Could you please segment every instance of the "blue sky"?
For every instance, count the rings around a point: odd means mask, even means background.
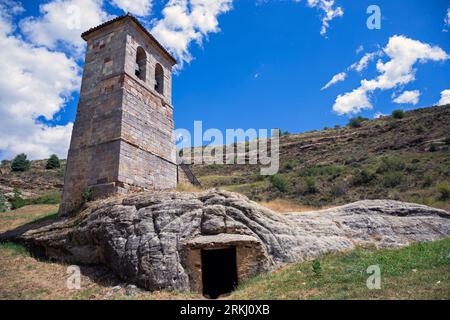
[[[186,46],[179,48],[165,38],[159,39],[184,63],[173,78],[173,100],[176,128],[192,129],[194,120],[203,120],[203,128],[268,128],[280,128],[284,131],[299,132],[346,124],[349,118],[358,115],[371,118],[378,113],[389,114],[395,109],[409,109],[432,105],[445,100],[443,91],[450,89],[450,40],[450,20],[447,16],[450,0],[398,0],[394,1],[336,0],[330,10],[342,9],[342,13],[331,19],[325,33],[320,33],[325,10],[320,5],[320,0],[286,1],[268,0],[219,0],[221,7],[206,7],[203,12],[211,23],[204,25],[200,23],[189,25],[189,31],[196,31],[196,38],[189,37],[187,32],[178,35],[186,41]],[[21,1],[22,10],[3,12],[2,17],[13,27],[5,35],[29,47],[41,48],[50,54],[63,53],[69,66],[73,62],[79,66],[78,78],[83,64],[83,47],[73,35],[67,35],[62,31],[55,35],[58,26],[40,6],[54,2],[61,4],[72,2],[92,3],[98,14],[88,21],[106,20],[110,16],[123,14],[127,8],[123,1],[79,0],[53,0],[49,1]],[[64,81],[72,82],[58,91],[48,91],[63,99],[40,115],[39,108],[21,116],[31,116],[39,128],[30,131],[34,139],[25,138],[14,132],[22,127],[18,124],[0,132],[4,141],[0,143],[0,158],[8,158],[23,149],[36,159],[54,151],[64,157],[67,148],[71,125],[75,118],[79,84],[73,76],[54,80],[53,89]],[[159,36],[158,24],[172,32],[178,32],[179,27],[163,23],[167,13],[163,9],[171,5],[183,6],[186,0],[157,1],[139,0],[146,10],[134,7],[143,22]],[[381,10],[381,30],[369,30],[366,25],[368,5],[377,4]],[[10,99],[0,98],[0,107],[5,110],[0,116],[21,105],[20,95]],[[349,67],[367,54],[373,54],[366,67],[359,72]],[[344,71],[347,78],[321,91],[332,77]],[[401,80],[394,71],[403,67],[409,80]],[[384,64],[393,60],[384,73],[377,67],[377,60]],[[193,10],[195,2],[215,2],[210,0],[194,0],[186,5],[187,10]],[[4,8],[12,6],[12,0],[0,0]],[[354,95],[345,95],[360,87],[365,91]],[[29,69],[24,61],[24,66],[16,68],[23,74]],[[30,69],[31,77],[38,77],[40,72]],[[405,99],[399,99],[402,103],[393,102],[406,91]],[[370,82],[364,87],[360,83],[364,78]],[[401,66],[410,56],[412,63]],[[356,107],[362,101],[368,102],[361,108]],[[338,104],[336,99],[340,95],[345,96]],[[49,10],[58,10],[52,5]],[[11,81],[11,75],[4,82]],[[58,133],[53,127],[61,129]]]

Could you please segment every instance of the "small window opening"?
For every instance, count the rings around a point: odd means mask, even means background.
[[[164,95],[164,71],[161,65],[160,64],[156,64],[155,71],[155,90],[159,93],[163,95]]]
[[[145,52],[143,48],[142,47],[138,47],[136,56],[135,71],[135,75],[144,82],[146,79],[146,71],[147,57]]]

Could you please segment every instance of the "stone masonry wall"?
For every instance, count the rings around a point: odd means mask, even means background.
[[[175,162],[175,144],[172,138],[173,126],[173,109],[171,105],[171,64],[145,34],[129,19],[123,19],[94,32],[87,41],[87,46],[81,91],[68,157],[60,215],[67,215],[81,204],[83,191],[88,187],[92,187],[94,197],[100,197],[114,193],[126,193],[130,190],[141,189],[160,189],[175,188],[177,180],[177,170]],[[145,82],[138,78],[134,73],[137,47],[141,46],[145,50],[147,57]],[[160,63],[164,70],[164,95],[160,94],[154,90],[154,70],[156,63]]]

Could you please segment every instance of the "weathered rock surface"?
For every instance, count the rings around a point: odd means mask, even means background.
[[[51,258],[82,264],[105,264],[123,279],[148,289],[165,289],[191,290],[196,288],[196,272],[191,261],[191,250],[230,246],[242,246],[252,251],[241,259],[245,265],[240,270],[246,277],[269,270],[278,265],[312,258],[328,252],[352,249],[356,246],[371,244],[381,247],[396,247],[419,241],[429,241],[450,236],[450,216],[448,212],[420,205],[384,200],[362,201],[331,209],[304,213],[278,214],[251,201],[240,195],[223,191],[212,190],[200,193],[184,193],[172,192],[144,193],[121,199],[112,199],[98,202],[75,217],[60,220],[39,229],[28,231],[16,237],[36,252]]]

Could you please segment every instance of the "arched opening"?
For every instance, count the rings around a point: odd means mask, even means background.
[[[163,95],[164,95],[164,71],[161,65],[158,63],[155,68],[155,90],[159,93]]]
[[[142,47],[138,47],[136,56],[135,73],[136,76],[143,81],[147,80],[146,79],[146,72],[147,56],[145,51]]]

